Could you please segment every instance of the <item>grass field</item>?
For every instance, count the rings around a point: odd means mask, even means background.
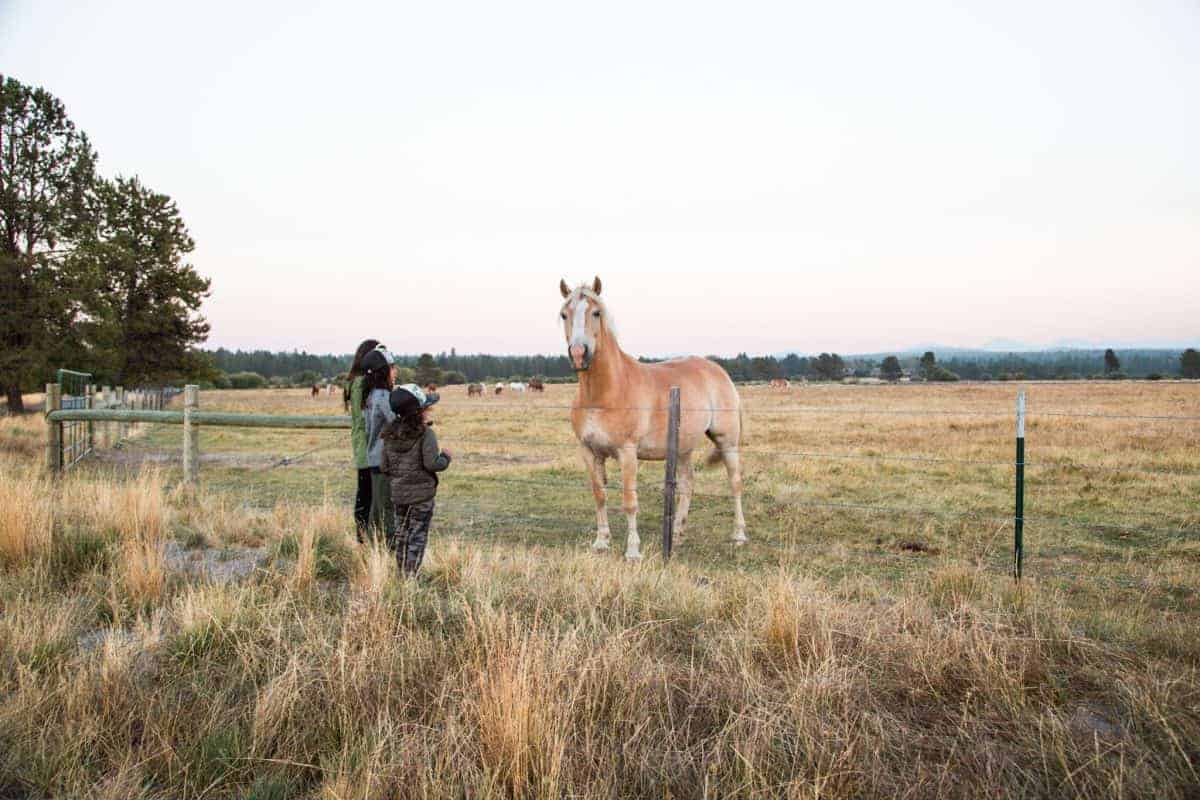
[[[442,484],[426,570],[416,583],[398,580],[388,557],[354,544],[349,508],[353,488],[346,433],[203,429],[200,490],[178,488],[179,428],[150,426],[51,485],[40,476],[41,420],[0,419],[0,796],[223,797],[665,797],[973,797],[1042,796],[1195,797],[1200,780],[1200,384],[1110,382],[1029,385],[1026,581],[1018,589],[1010,578],[1014,384],[745,387],[748,546],[734,550],[723,470],[701,470],[687,538],[666,568],[658,557],[662,465],[641,467],[643,564],[586,551],[594,533],[592,502],[566,419],[573,386],[549,386],[546,395],[468,400],[462,387],[448,388],[438,409],[438,436],[457,456]],[[203,392],[202,408],[273,413],[342,413],[339,401],[298,391]],[[610,471],[614,544],[623,538],[617,483]]]

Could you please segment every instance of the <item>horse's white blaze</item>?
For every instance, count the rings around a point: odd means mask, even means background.
[[[588,304],[582,297],[578,299],[574,308],[572,328],[571,345],[586,345],[586,316]]]

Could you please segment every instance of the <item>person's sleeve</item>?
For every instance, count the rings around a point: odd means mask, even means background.
[[[422,460],[424,468],[430,472],[439,472],[447,469],[450,464],[450,455],[440,451],[436,435],[432,430],[427,429],[423,439],[422,450]]]

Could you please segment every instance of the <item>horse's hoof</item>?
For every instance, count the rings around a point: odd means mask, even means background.
[[[593,542],[591,546],[591,550],[595,552],[603,552],[608,550],[610,546],[609,543],[610,542],[598,540]]]
[[[628,562],[639,562],[643,559],[640,553],[628,553],[628,551],[625,555],[625,560]]]
[[[748,543],[748,538],[744,533],[740,535],[736,535],[731,539],[732,543],[735,547],[739,547],[744,545]]]

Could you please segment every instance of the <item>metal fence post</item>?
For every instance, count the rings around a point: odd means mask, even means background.
[[[62,461],[62,423],[47,419],[46,469],[49,474],[54,475],[61,471]],[[44,408],[46,414],[61,409],[61,383],[47,383],[46,388]]]
[[[95,445],[95,426],[93,421],[88,421],[86,427],[86,435],[87,439],[86,446],[86,450],[90,453],[94,451]],[[86,398],[85,407],[89,409],[95,408],[95,385],[88,383],[85,387]]]
[[[1024,495],[1025,439],[1025,393],[1022,389],[1017,395],[1016,456],[1015,512],[1014,521],[1014,557],[1013,570],[1015,580],[1019,581],[1022,577],[1023,559],[1023,525]]]
[[[662,543],[663,561],[670,559],[673,543],[673,527],[675,515],[675,503],[680,414],[680,388],[674,385],[669,392],[669,398],[664,485],[664,501]]]
[[[193,485],[197,482],[198,462],[198,447],[196,427],[192,420],[193,413],[198,406],[198,385],[186,385],[184,389],[183,422],[183,480],[186,485]]]

